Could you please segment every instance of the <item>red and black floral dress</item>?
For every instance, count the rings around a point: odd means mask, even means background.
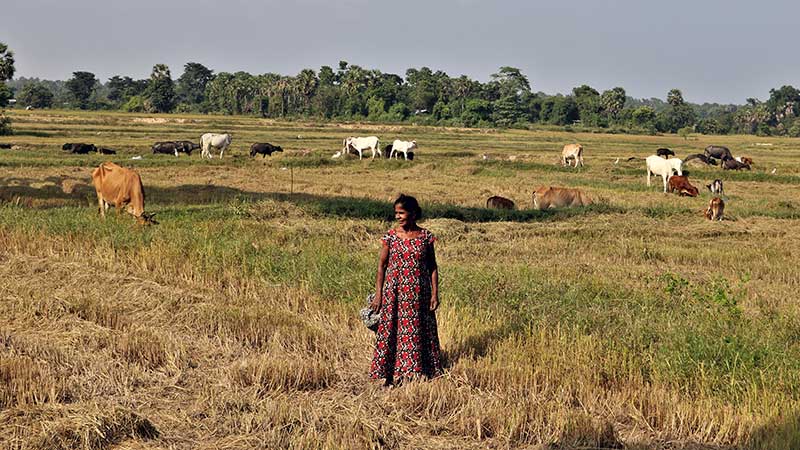
[[[431,271],[428,266],[429,256],[436,238],[426,229],[422,229],[418,237],[409,239],[399,238],[393,228],[381,240],[389,248],[389,258],[384,281],[380,319],[377,334],[376,346],[369,376],[374,379],[386,379],[389,383],[419,376],[435,377],[441,374],[440,350],[435,313],[429,309],[431,294]]]

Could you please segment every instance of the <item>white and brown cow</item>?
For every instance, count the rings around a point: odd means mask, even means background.
[[[561,156],[562,158],[562,166],[570,165],[567,160],[573,159],[575,162],[575,167],[577,167],[579,163],[583,168],[583,156],[582,158],[583,149],[582,145],[578,144],[567,144],[563,147]]]

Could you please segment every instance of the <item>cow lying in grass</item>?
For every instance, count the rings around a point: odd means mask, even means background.
[[[541,186],[534,191],[532,195],[533,205],[535,209],[542,210],[550,208],[567,207],[574,207],[587,206],[593,203],[591,199],[582,191],[578,189],[547,186]]]
[[[699,190],[695,187],[689,183],[687,176],[674,175],[669,178],[668,185],[668,190],[672,193],[677,192],[680,196],[684,196],[697,197],[699,194]]]
[[[495,209],[504,209],[511,210],[515,209],[515,205],[513,201],[509,199],[499,196],[493,196],[488,198],[486,204],[486,208]]]
[[[736,160],[737,159],[730,158],[728,159],[724,159],[721,164],[724,170],[743,170],[741,169],[751,170],[750,165]]]
[[[678,158],[664,159],[656,155],[651,155],[646,158],[647,170],[647,186],[651,186],[651,175],[660,175],[663,180],[664,193],[667,192],[668,179],[675,173],[678,175],[682,175],[682,161]]]

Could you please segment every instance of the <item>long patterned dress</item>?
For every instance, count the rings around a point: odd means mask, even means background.
[[[389,248],[389,258],[384,281],[380,319],[377,332],[375,351],[369,376],[374,379],[386,379],[388,383],[399,382],[404,379],[416,378],[420,375],[434,377],[441,374],[440,350],[435,313],[429,309],[431,294],[431,272],[427,264],[429,253],[436,238],[427,230],[423,229],[418,237],[409,239],[399,238],[393,228],[381,240]]]

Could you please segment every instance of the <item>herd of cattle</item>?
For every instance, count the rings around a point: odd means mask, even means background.
[[[745,157],[734,158],[728,147],[707,146],[703,154],[692,154],[683,159],[674,158],[675,152],[666,148],[658,148],[655,154],[645,158],[647,173],[647,185],[651,187],[651,175],[662,176],[664,193],[671,192],[683,196],[697,197],[700,191],[691,184],[683,169],[686,162],[693,160],[709,165],[718,165],[727,170],[749,169],[753,162],[751,158]],[[156,223],[152,216],[144,213],[144,191],[139,173],[107,161],[93,171],[92,178],[97,195],[100,214],[104,217],[107,209],[114,204],[118,213],[124,208],[142,224]],[[397,140],[381,149],[377,137],[347,137],[342,141],[343,148],[332,156],[338,158],[350,154],[358,154],[361,160],[365,151],[370,151],[373,159],[376,155],[388,158],[397,157],[402,152],[407,160],[413,160],[413,150],[417,149],[417,142]],[[181,152],[189,155],[199,147],[202,152],[201,158],[212,158],[212,151],[219,150],[221,159],[232,141],[231,134],[206,134],[202,135],[200,145],[190,141],[168,141],[156,142],[152,147],[153,153],[172,154],[177,157]],[[532,193],[532,204],[535,209],[542,210],[552,208],[591,206],[593,200],[579,189],[550,186],[541,186]],[[714,195],[704,213],[709,220],[722,220],[725,204],[720,196],[724,196],[722,180],[716,179],[705,187]],[[583,166],[583,146],[579,144],[566,144],[561,151],[561,165],[573,167]],[[62,146],[62,150],[83,154],[92,152],[115,154],[113,150],[82,143],[67,143]],[[283,148],[267,143],[253,143],[250,148],[250,157],[260,154],[265,157],[276,152],[283,152]],[[487,199],[485,207],[495,209],[516,209],[513,200],[499,196],[492,196]],[[631,156],[628,161],[639,159]],[[618,157],[614,164],[620,163]]]
[[[647,186],[651,186],[651,175],[657,175],[662,177],[664,192],[676,193],[681,196],[697,197],[700,191],[689,182],[688,175],[684,174],[683,166],[687,161],[696,160],[707,165],[720,166],[725,170],[750,170],[754,160],[748,157],[734,157],[727,147],[709,145],[702,154],[691,154],[682,160],[674,157],[675,152],[667,148],[658,148],[655,154],[645,158],[647,171]],[[551,186],[541,186],[532,193],[532,201],[534,208],[541,210],[556,207],[567,207],[586,206],[592,204],[592,200],[581,190]],[[722,220],[725,204],[720,196],[724,196],[723,182],[719,179],[715,180],[705,186],[715,196],[710,200],[709,205],[704,211],[704,216],[710,220]],[[568,144],[563,147],[561,154],[561,166],[575,167],[583,166],[583,146],[579,144]],[[487,198],[486,207],[497,209],[514,209],[516,204],[511,200],[497,195]],[[638,160],[638,157],[629,157],[628,161]],[[620,163],[618,157],[614,164]]]

